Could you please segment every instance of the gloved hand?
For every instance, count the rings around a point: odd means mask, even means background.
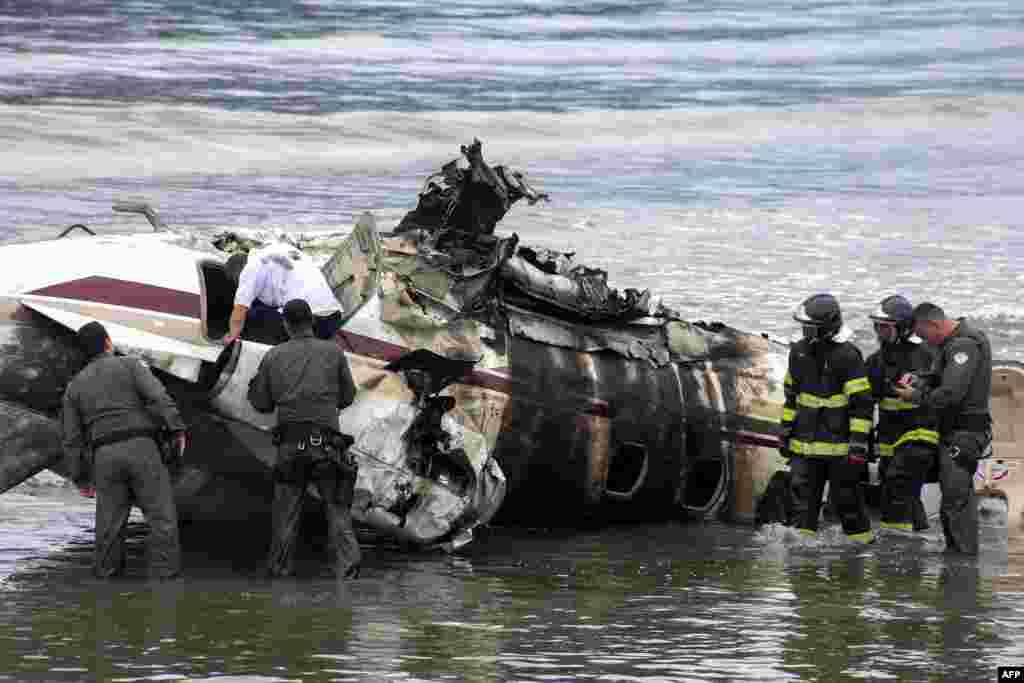
[[[184,454],[188,441],[186,431],[181,431],[169,432],[162,430],[158,440],[160,448],[161,458],[165,466],[172,472],[184,464]]]
[[[862,465],[866,464],[868,458],[868,454],[866,446],[862,444],[851,444],[850,447],[847,458],[848,463],[852,465]]]

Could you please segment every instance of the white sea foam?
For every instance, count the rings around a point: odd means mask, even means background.
[[[815,110],[703,112],[691,111],[596,111],[555,114],[516,111],[403,113],[368,111],[317,116],[278,113],[232,112],[187,105],[89,106],[81,101],[35,109],[0,104],[0,139],[21,162],[3,167],[2,175],[12,180],[55,181],[86,177],[135,176],[158,177],[194,173],[235,173],[329,169],[342,172],[385,172],[452,155],[457,146],[476,135],[488,141],[489,155],[519,165],[552,159],[571,160],[588,151],[611,154],[623,160],[640,159],[645,154],[667,159],[709,154],[725,146],[740,152],[752,144],[821,144],[840,134],[871,147],[891,139],[950,130],[950,142],[961,141],[966,118],[985,128],[996,141],[1024,107],[1024,98],[990,97],[957,104],[923,99],[838,103],[825,112]]]

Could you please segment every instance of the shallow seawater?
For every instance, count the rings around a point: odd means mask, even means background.
[[[414,206],[424,179],[478,136],[488,161],[520,169],[552,202],[514,206],[497,229],[530,245],[575,252],[580,263],[608,270],[610,286],[648,288],[688,320],[721,320],[740,329],[786,337],[797,331],[790,314],[797,303],[818,290],[836,293],[865,353],[875,345],[867,315],[882,297],[897,292],[974,318],[989,333],[997,359],[1024,362],[1022,125],[1024,116],[1024,4],[1014,0],[674,1],[350,0],[214,2],[10,0],[0,13],[0,243],[49,239],[79,221],[102,233],[150,228],[110,210],[116,199],[149,200],[171,226],[209,234],[222,229],[345,230],[366,210],[387,230]],[[108,584],[91,579],[91,502],[64,488],[0,494],[0,681],[429,681],[994,680],[997,665],[1024,665],[1024,552],[1019,495],[1012,495],[1009,544],[993,529],[978,561],[947,556],[938,537],[853,548],[831,528],[810,544],[782,530],[684,522],[575,531],[491,529],[458,555],[411,555],[368,543],[363,577],[349,585],[320,576],[318,550],[308,554],[299,579],[270,583],[261,573],[264,532],[251,528],[215,530],[189,544],[184,579],[152,584],[144,578],[140,528],[135,526],[129,578]]]
[[[1006,545],[1005,528],[988,528],[978,560],[946,555],[935,527],[920,539],[882,538],[872,546],[851,545],[836,527],[827,527],[810,541],[775,525],[763,528],[680,521],[588,531],[488,529],[460,554],[410,554],[381,543],[364,543],[365,567],[359,580],[341,583],[322,572],[323,555],[315,540],[300,559],[298,577],[271,582],[260,571],[265,533],[237,528],[190,534],[183,578],[163,583],[146,579],[143,525],[132,525],[127,578],[105,582],[91,578],[91,502],[66,492],[37,497],[14,493],[0,499],[0,663],[0,680],[25,681],[277,680],[286,681],[572,681],[848,680],[863,679],[992,681],[997,666],[1024,660],[1024,586],[1020,548]]]

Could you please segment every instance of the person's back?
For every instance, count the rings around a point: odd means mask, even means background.
[[[160,427],[137,389],[136,374],[140,360],[132,358],[105,354],[94,359],[69,383],[67,390],[82,406],[83,416],[91,441],[119,431],[137,429],[156,431]],[[160,406],[164,411],[168,406]]]
[[[280,309],[289,301],[299,299],[307,302],[315,315],[314,330],[318,337],[332,339],[342,322],[342,309],[320,268],[302,252],[287,244],[273,244],[254,251],[247,256],[232,257],[229,261],[229,277],[237,280],[228,332],[222,340],[227,344],[242,336],[246,339],[272,345],[288,341]]]
[[[261,364],[264,370],[250,386],[250,400],[257,409],[271,410],[277,406],[279,424],[298,423],[311,423],[335,431],[338,427],[338,411],[351,404],[355,390],[344,353],[335,342],[319,339],[310,334],[300,334],[268,351]]]
[[[158,428],[163,427],[178,433],[177,446],[182,452],[185,446],[184,425],[173,401],[159,382],[139,360],[111,355],[112,347],[105,330],[97,323],[89,323],[79,332],[80,340],[85,339],[84,346],[91,347],[91,361],[70,383],[64,395],[63,424],[65,450],[72,463],[90,459],[96,491],[96,531],[95,572],[103,578],[122,573],[124,568],[123,529],[133,503],[141,508],[150,526],[150,562],[153,573],[162,577],[175,576],[181,570],[176,510],[169,476],[156,442]]]
[[[307,302],[315,316],[321,316],[340,311],[341,308],[328,284],[324,274],[314,262],[306,257],[302,257],[292,262],[292,269],[285,274],[285,300],[300,299]]]
[[[301,300],[291,300],[284,307],[285,326],[291,339],[268,351],[249,385],[248,399],[259,412],[278,410],[278,423],[275,433],[279,453],[274,468],[273,536],[267,564],[268,572],[274,576],[290,575],[305,493],[310,483],[317,485],[325,505],[331,542],[335,552],[336,576],[353,577],[358,574],[361,555],[351,524],[350,512],[356,471],[355,464],[346,451],[351,440],[339,433],[339,410],[350,405],[356,393],[345,353],[333,342],[315,338],[312,331],[313,315],[308,304]]]

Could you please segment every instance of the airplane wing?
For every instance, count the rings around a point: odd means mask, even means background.
[[[124,353],[140,357],[151,366],[191,382],[197,381],[202,362],[215,362],[223,349],[219,346],[199,345],[149,332],[125,325],[76,313],[40,301],[30,295],[19,300],[23,305],[52,320],[72,330],[77,330],[87,322],[98,321],[106,328],[116,349]]]

